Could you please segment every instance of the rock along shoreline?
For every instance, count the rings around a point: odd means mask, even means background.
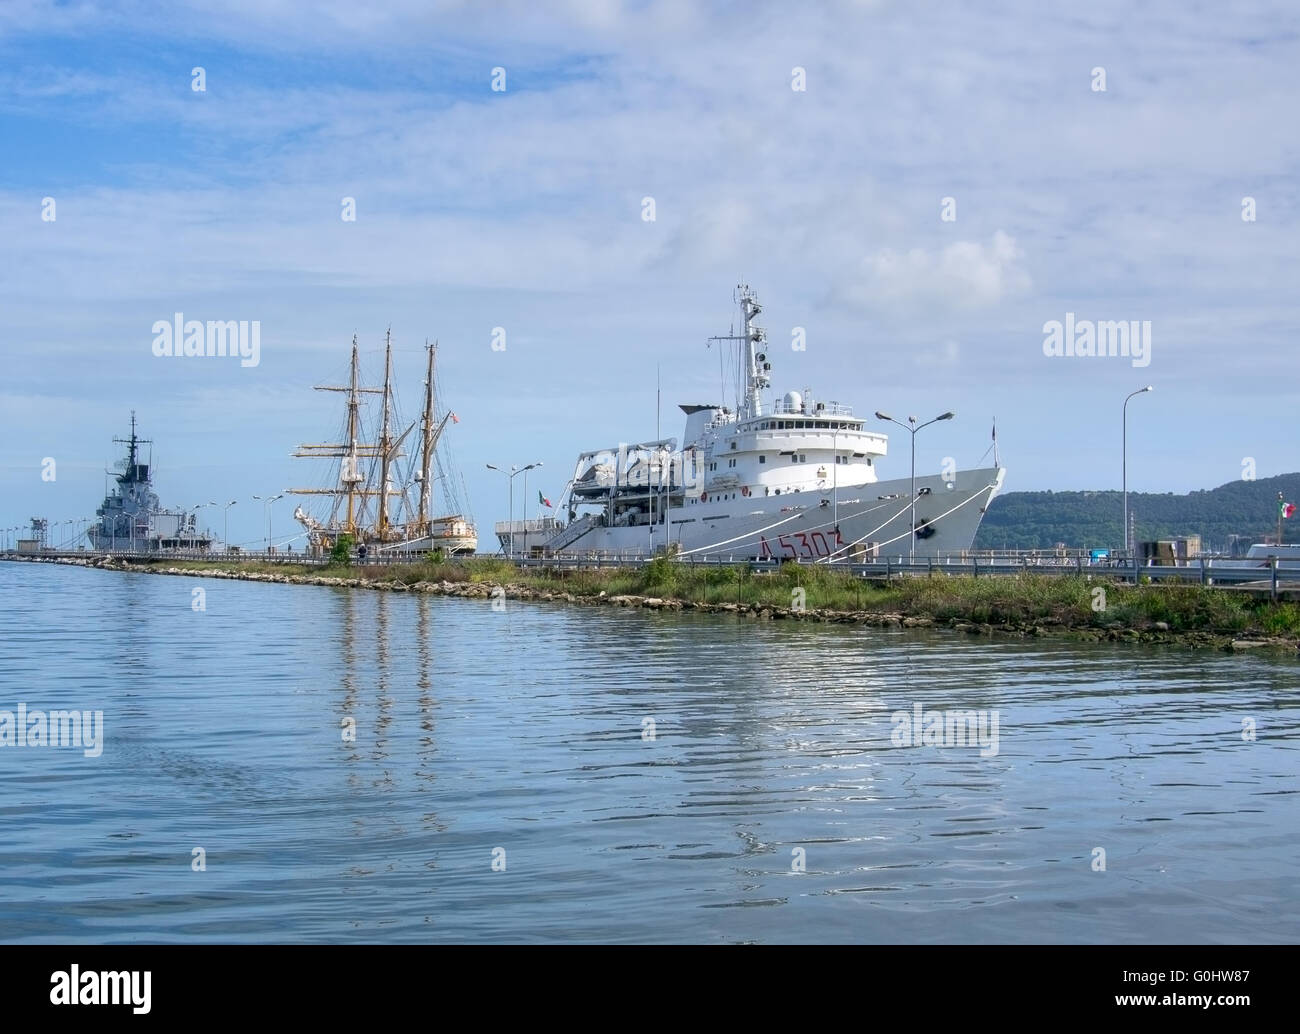
[[[82,558],[34,556],[8,559],[126,572],[437,595],[445,597],[480,600],[500,598],[532,602],[544,602],[733,615],[758,621],[775,620],[860,625],[891,629],[934,628],[964,633],[972,636],[1028,638],[1051,637],[1077,642],[1108,642],[1160,644],[1235,652],[1258,650],[1300,652],[1300,640],[1283,636],[1245,637],[1207,631],[1174,631],[1159,622],[1151,629],[1136,629],[1115,621],[1104,627],[1070,625],[1055,618],[989,623],[905,613],[808,607],[802,610],[758,604],[695,601],[666,597],[617,594],[578,594],[510,583],[423,581],[406,584],[397,579],[349,578],[292,573],[284,574],[223,569],[196,569],[151,563],[141,564],[111,557]]]

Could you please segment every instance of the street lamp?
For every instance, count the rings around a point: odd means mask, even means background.
[[[230,507],[237,504],[237,500],[232,500],[223,505],[223,552],[229,552],[228,531],[228,511]]]
[[[838,435],[839,422],[837,421],[833,428],[833,468],[832,472],[833,480],[832,496],[833,502],[833,529],[835,533],[837,544],[840,539],[838,521],[838,472],[839,460],[837,439]]]
[[[197,538],[198,533],[197,520],[199,512],[203,506],[214,506],[219,505],[214,501],[194,504],[191,508],[194,512],[196,520],[195,525],[194,534],[190,536],[190,543],[192,549]]]
[[[1131,393],[1125,398],[1123,406],[1122,437],[1122,472],[1123,494],[1123,529],[1125,552],[1128,553],[1132,547],[1130,539],[1127,499],[1126,454],[1126,434],[1127,406],[1130,399],[1140,394],[1153,391],[1153,386],[1149,385]]]
[[[513,478],[521,473],[525,474],[524,490],[526,495],[526,472],[542,465],[541,461],[522,467],[512,466],[509,471],[491,464],[486,464],[487,469],[496,471],[506,475],[509,483],[509,519],[508,523],[509,529],[509,556],[512,560],[514,556],[513,491]],[[525,515],[526,513],[526,500],[525,502]]]
[[[272,509],[273,504],[276,500],[283,498],[284,492],[265,498],[254,494],[252,498],[256,500],[262,500],[266,506],[267,510],[268,529],[267,542],[267,552],[269,555],[271,543],[271,531]]]
[[[524,517],[525,545],[526,552],[528,547],[527,510],[529,499],[527,485],[527,471],[536,467],[543,466],[542,461],[521,468],[524,475],[523,486],[523,496],[521,509]]]
[[[914,561],[916,532],[915,505],[916,494],[915,485],[915,437],[918,430],[937,422],[952,419],[955,414],[950,411],[922,424],[917,425],[915,416],[908,416],[908,425],[903,423],[882,412],[878,411],[874,414],[878,419],[894,423],[910,432],[911,438],[910,529],[909,541],[910,545],[909,556],[909,563]]]

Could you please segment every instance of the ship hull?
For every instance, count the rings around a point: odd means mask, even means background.
[[[542,550],[559,557],[643,556],[662,551],[670,542],[679,557],[700,559],[843,561],[906,558],[912,550],[909,540],[911,478],[859,485],[757,498],[753,497],[701,502],[670,512],[671,528],[662,523],[610,528],[597,526],[560,548]],[[938,475],[917,477],[915,557],[927,558],[970,550],[987,505],[1000,489],[1006,471],[1000,467],[958,472],[950,483]]]
[[[477,548],[477,537],[473,534],[456,534],[448,533],[423,536],[418,538],[393,542],[386,542],[381,545],[372,542],[371,547],[381,554],[395,554],[402,555],[421,554],[440,549],[447,555],[456,555],[473,554]]]

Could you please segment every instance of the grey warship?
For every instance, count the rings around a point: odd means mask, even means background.
[[[126,458],[118,464],[120,471],[107,471],[116,481],[116,486],[109,492],[96,512],[99,522],[88,527],[87,534],[94,549],[109,551],[156,552],[175,550],[208,551],[211,545],[210,535],[196,531],[196,514],[162,508],[152,485],[152,453],[147,463],[140,462],[141,446],[152,445],[152,441],[139,438],[136,431],[136,415],[131,413],[131,433],[128,439],[114,438],[114,442],[128,446]]]

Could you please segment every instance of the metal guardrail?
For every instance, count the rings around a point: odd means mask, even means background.
[[[825,567],[866,579],[887,580],[897,577],[950,576],[1090,576],[1133,583],[1142,581],[1267,589],[1274,595],[1280,590],[1300,590],[1300,564],[1285,564],[1247,568],[1215,566],[1214,562],[1175,566],[1136,562],[1116,564],[1106,562],[1090,563],[1080,556],[1071,562],[1035,563],[1029,557],[1017,561],[987,562],[974,559],[959,562],[948,558],[919,558],[913,561],[901,556],[867,563],[820,565],[804,562],[807,567]],[[642,566],[649,557],[573,558],[515,558],[514,563],[522,567],[581,568]],[[689,567],[746,566],[753,572],[775,572],[786,562],[801,562],[775,559],[762,561],[722,557],[708,558],[688,557],[677,562]]]
[[[1300,563],[1272,560],[1255,567],[1220,566],[1211,560],[1176,566],[1138,562],[1089,562],[1087,558],[1037,558],[1027,555],[1014,559],[985,561],[974,558],[886,558],[870,562],[821,565],[806,561],[778,559],[759,560],[731,557],[688,557],[673,561],[689,568],[747,567],[754,573],[772,573],[791,561],[810,568],[823,567],[869,580],[888,580],[899,577],[968,576],[974,577],[1031,575],[1054,576],[1088,576],[1125,582],[1178,583],[1268,591],[1274,598],[1279,591],[1300,591]],[[58,551],[49,549],[36,553],[0,550],[0,560],[113,559],[164,563],[171,559],[223,563],[249,562],[314,566],[326,566],[329,558],[286,553],[214,553],[197,551],[141,552]],[[636,568],[647,564],[651,556],[516,557],[510,562],[521,568],[548,568],[562,570]],[[424,556],[370,554],[363,560],[354,556],[352,563],[358,568],[408,564],[425,560]],[[501,553],[449,559],[445,563],[468,563],[507,560]]]

